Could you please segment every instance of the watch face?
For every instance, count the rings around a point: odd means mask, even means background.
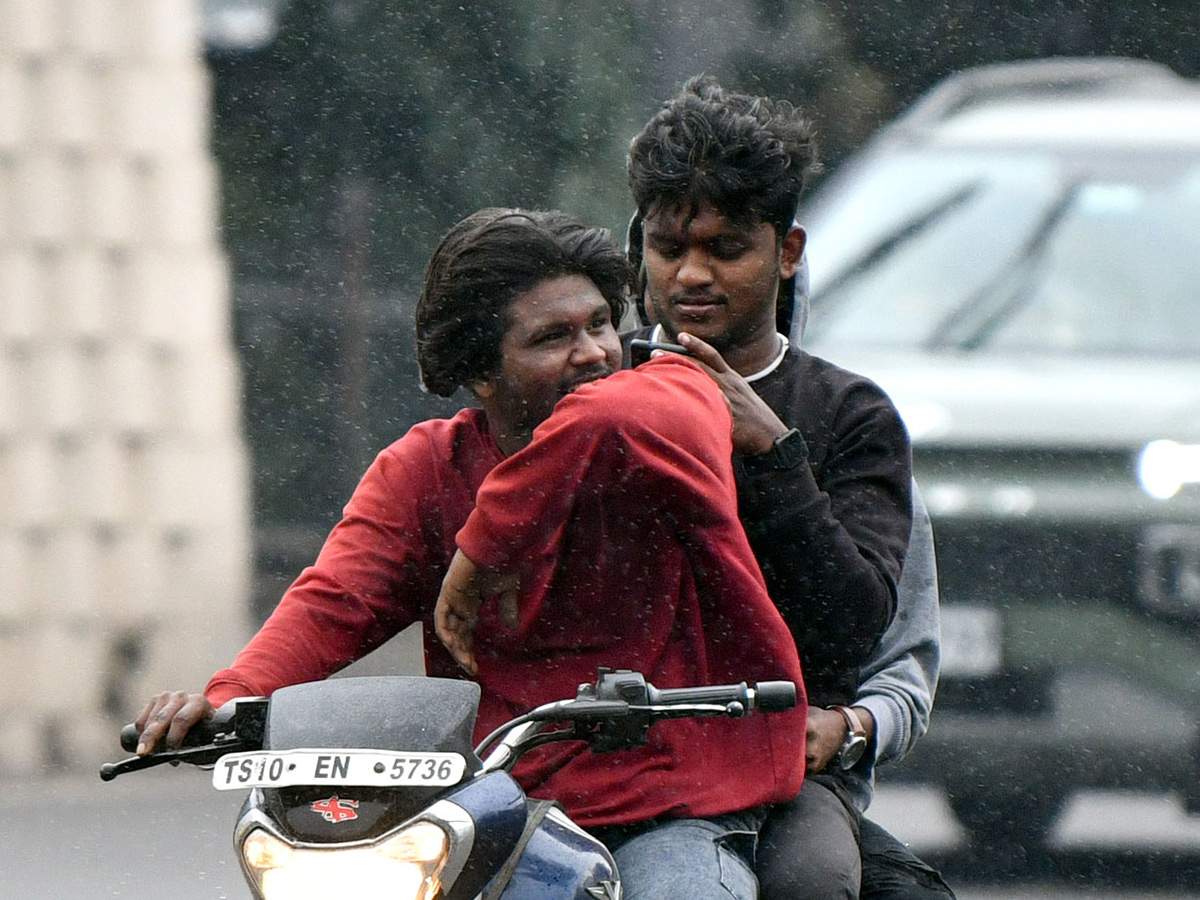
[[[839,765],[843,769],[850,769],[862,758],[867,744],[865,737],[860,735],[848,738],[840,749],[838,756]]]
[[[801,434],[797,429],[793,428],[776,441],[769,452],[772,467],[779,470],[787,470],[793,468],[805,459],[807,455],[807,447]]]

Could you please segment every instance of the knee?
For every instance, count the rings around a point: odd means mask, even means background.
[[[858,899],[862,874],[862,859],[855,816],[831,789],[815,781],[807,781],[796,799],[773,810],[760,836],[756,868],[759,875],[761,900],[827,900],[834,898]]]
[[[857,900],[860,892],[861,864],[859,859],[850,859],[837,854],[816,858],[810,855],[803,859],[795,858],[792,866],[779,865],[759,866],[760,900]]]
[[[677,900],[684,897],[693,900],[754,900],[758,894],[757,881],[753,870],[732,836],[704,826],[677,823],[653,830],[625,843],[614,852],[623,887],[622,896],[629,900]]]

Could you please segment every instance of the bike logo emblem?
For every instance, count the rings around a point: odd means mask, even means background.
[[[360,805],[356,800],[343,800],[335,795],[330,798],[314,802],[311,806],[311,810],[318,813],[328,822],[336,824],[357,818],[356,808]]]
[[[597,885],[585,888],[589,895],[597,900],[622,900],[623,893],[620,881],[602,880]]]

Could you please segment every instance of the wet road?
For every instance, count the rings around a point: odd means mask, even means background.
[[[233,854],[229,835],[241,801],[240,795],[216,792],[209,787],[209,774],[181,766],[128,775],[106,785],[86,772],[48,781],[0,782],[0,820],[5,843],[1,863],[3,895],[31,900],[99,900],[103,898],[173,898],[177,900],[245,900],[249,897]],[[1172,796],[1093,794],[1076,796],[1055,831],[1053,863],[1035,862],[1049,877],[1034,878],[1022,870],[1006,872],[990,884],[977,880],[987,861],[979,854],[961,853],[962,835],[939,794],[929,790],[884,787],[873,809],[874,817],[944,867],[961,900],[1015,900],[1020,897],[1053,900],[1200,900],[1200,818],[1188,819]]]
[[[1176,795],[1090,791],[1074,794],[1053,828],[1046,848],[1021,859],[998,859],[986,848],[967,847],[964,830],[959,826],[940,791],[920,787],[882,786],[871,809],[872,817],[908,842],[916,851],[941,869],[962,900],[992,900],[1030,898],[1053,900],[1083,900],[1100,897],[1109,900],[1195,900],[1200,897],[1200,816],[1188,816]]]
[[[42,781],[0,780],[0,896],[36,900],[107,900],[113,898],[192,900],[249,900],[231,844],[231,833],[242,795],[212,790],[208,773],[180,765],[131,774],[105,785],[93,770]],[[994,860],[986,850],[966,847],[963,833],[938,790],[882,785],[870,810],[873,817],[944,871],[961,900],[1200,900],[1200,816],[1189,818],[1174,795],[1087,793],[1074,796],[1054,828],[1050,852],[1022,860]],[[419,645],[404,637],[347,670],[347,674],[413,672],[420,665]]]

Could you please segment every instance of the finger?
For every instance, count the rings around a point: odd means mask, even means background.
[[[509,588],[498,595],[498,602],[502,620],[507,627],[514,630],[518,628],[520,621],[519,613],[518,590]]]
[[[451,588],[444,588],[435,607],[435,631],[444,643],[462,643],[474,630],[477,612],[474,604],[467,602]]]
[[[187,700],[184,692],[162,693],[154,700],[143,714],[145,716],[144,727],[140,730],[138,746],[136,752],[141,757],[152,751],[162,737],[167,733],[172,719]]]
[[[473,627],[472,623],[477,611],[473,603],[463,595],[457,586],[444,582],[435,607],[434,616],[435,631],[444,642],[455,640],[460,632]]]
[[[193,726],[211,717],[214,712],[213,708],[204,696],[199,694],[191,694],[185,703],[173,717],[170,724],[166,739],[167,747],[180,747],[184,739]]]
[[[476,667],[472,646],[473,623],[465,616],[456,610],[443,592],[435,609],[435,632],[447,650],[459,665],[472,675],[476,674]]]
[[[139,739],[135,752],[137,756],[144,756],[151,752],[154,748],[161,734],[162,729],[148,724],[139,729]]]
[[[693,358],[712,369],[717,373],[723,373],[729,370],[729,366],[719,352],[704,340],[685,332],[680,332],[678,336],[679,343],[691,353]]]
[[[473,652],[466,648],[461,648],[453,654],[457,663],[469,674],[472,676],[478,675],[478,667]]]
[[[436,634],[443,643],[448,645],[454,639],[454,629],[451,620],[458,618],[458,614],[449,599],[447,594],[444,590],[436,602],[434,620]]]
[[[135,726],[140,734],[144,729],[147,722],[156,710],[163,695],[159,695],[148,702],[134,722]]]
[[[476,675],[477,667],[473,652],[473,642],[471,636],[471,631],[463,628],[466,623],[454,617],[451,621],[451,627],[443,638],[443,642],[447,649],[458,664],[471,675]]]
[[[477,566],[461,551],[456,551],[444,577],[440,591],[437,607],[441,608],[445,604],[447,612],[452,612],[467,621],[473,622],[483,602],[479,582],[481,574]]]
[[[135,753],[140,756],[145,755],[152,751],[165,732],[169,722],[169,716],[164,716],[163,709],[168,700],[164,698],[158,698],[143,714],[144,718],[139,731],[139,741]]]

